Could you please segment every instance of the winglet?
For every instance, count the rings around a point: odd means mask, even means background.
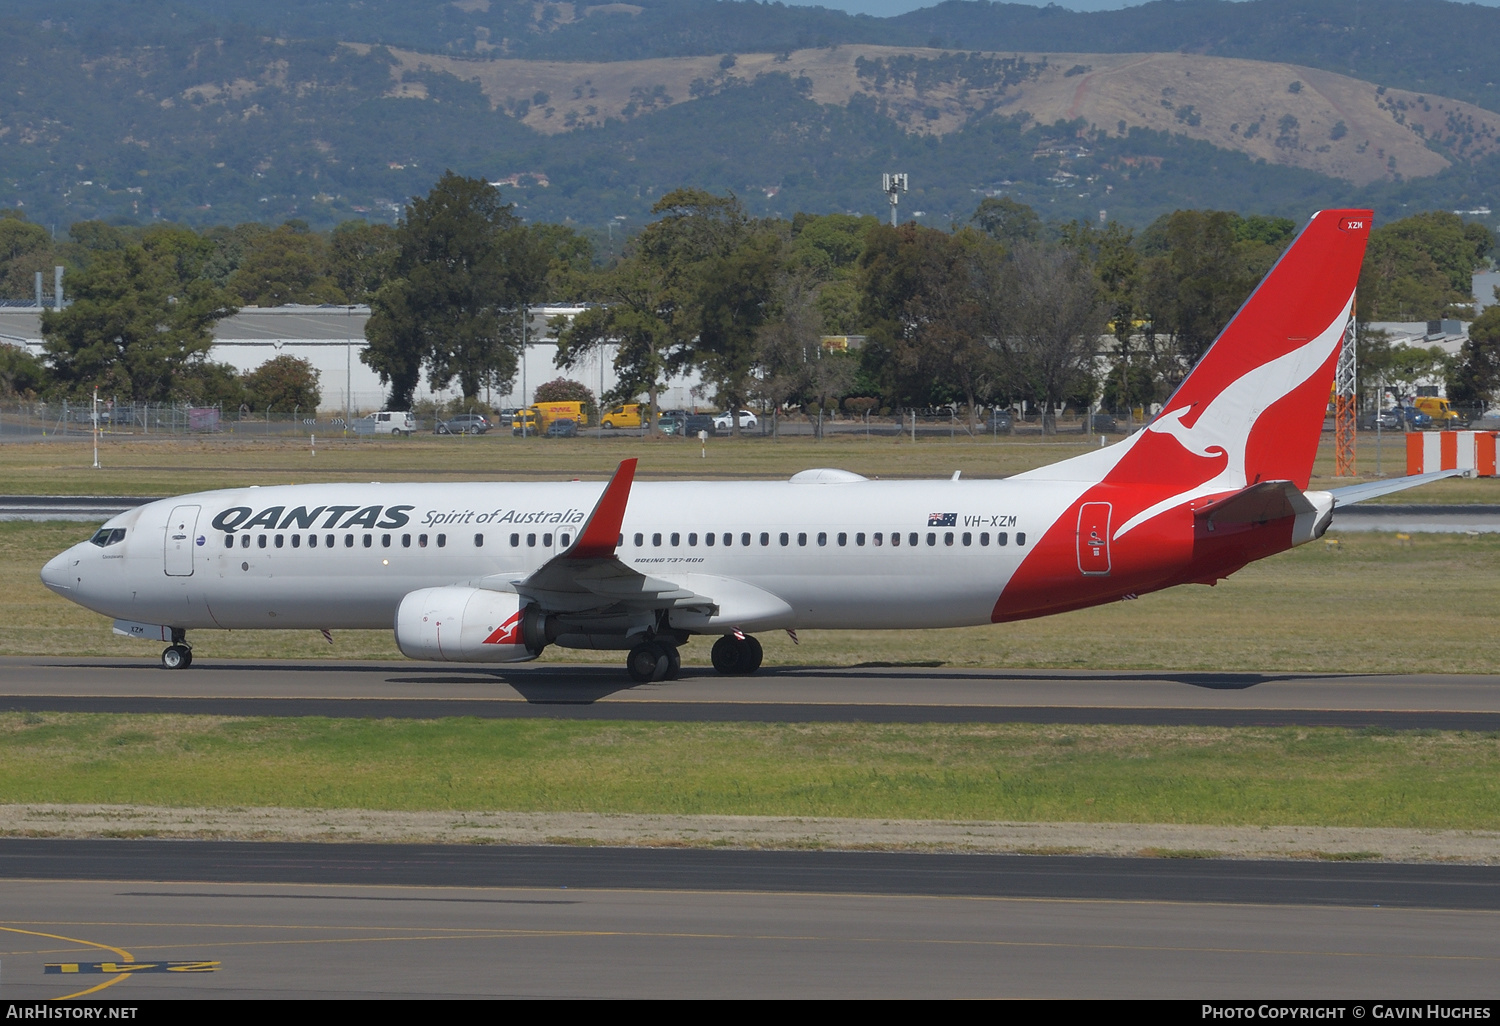
[[[566,558],[575,559],[610,558],[614,555],[637,464],[637,458],[628,458],[620,463],[575,542],[566,554]]]

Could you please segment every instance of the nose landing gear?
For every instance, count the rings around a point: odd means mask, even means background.
[[[714,668],[723,675],[751,675],[760,667],[763,656],[763,649],[757,639],[749,635],[738,637],[734,635],[724,635],[715,642],[711,651],[711,657]]]

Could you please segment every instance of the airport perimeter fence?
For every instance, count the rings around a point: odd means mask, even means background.
[[[343,417],[321,419],[298,408],[286,411],[234,409],[179,403],[100,402],[96,408],[91,402],[51,401],[0,401],[0,437],[47,439],[77,438],[93,435],[96,413],[98,431],[108,435],[165,436],[219,435],[283,437],[313,433],[341,434],[344,427]]]

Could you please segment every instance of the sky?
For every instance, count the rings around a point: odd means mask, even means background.
[[[878,17],[889,17],[926,7],[935,6],[938,0],[805,0],[783,0],[791,5],[818,6],[844,11],[851,14],[866,14]],[[1127,7],[1138,6],[1148,0],[1053,0],[1059,6],[1076,11],[1118,10]],[[1033,6],[1047,6],[1048,0],[1006,0],[1008,2],[1029,4]],[[1500,6],[1500,0],[1476,0],[1481,6]]]

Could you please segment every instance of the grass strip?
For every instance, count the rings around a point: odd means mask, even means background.
[[[432,721],[18,713],[0,715],[0,803],[99,803],[183,807],[253,807],[755,815],[1052,822],[1104,822],[1248,826],[1303,825],[1493,830],[1500,825],[1500,735],[1412,730],[1393,734],[1340,729],[1005,725],[729,724],[449,719]]]

